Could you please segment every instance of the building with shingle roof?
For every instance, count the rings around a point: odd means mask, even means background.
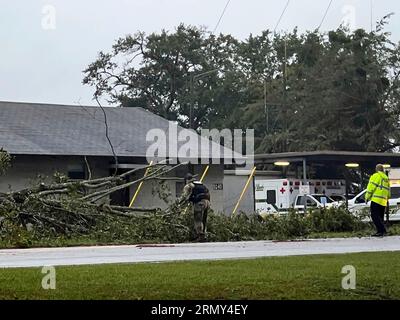
[[[165,154],[158,152],[154,159],[163,161],[163,156],[173,163],[183,162],[178,151],[184,144],[196,152],[190,153],[185,160],[201,162],[207,158],[212,164],[205,181],[212,193],[214,209],[223,211],[223,163],[229,161],[236,155],[229,149],[216,144],[192,131],[180,127],[161,117],[141,108],[98,107],[12,102],[0,102],[0,147],[9,152],[13,157],[12,167],[5,176],[0,177],[0,192],[22,189],[37,179],[47,179],[57,172],[65,173],[71,178],[79,179],[88,177],[88,170],[93,174],[93,178],[107,176],[114,170],[116,165],[111,147],[106,134],[106,129],[118,161],[118,170],[122,171],[147,164],[150,160],[147,153],[156,140],[148,139],[154,137],[154,132],[165,133],[166,141]],[[154,183],[146,182],[135,205],[146,207],[163,206],[163,202],[154,196]],[[119,204],[127,204],[135,191],[135,187],[114,196],[113,201]],[[184,181],[171,179],[168,183],[172,196],[179,196]],[[182,178],[189,169],[186,165],[178,169],[172,174],[177,178]],[[199,175],[204,171],[205,165],[198,164],[193,167],[194,172]],[[214,164],[216,159],[220,160],[220,164]],[[178,139],[180,135],[188,140]]]

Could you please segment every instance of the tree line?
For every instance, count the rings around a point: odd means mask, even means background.
[[[120,38],[116,41],[109,52],[100,52],[97,59],[85,69],[83,83],[95,87],[95,98],[103,97],[110,103],[126,107],[142,107],[169,120],[176,121],[182,126],[198,130],[202,128],[251,128],[255,130],[256,152],[278,152],[327,150],[370,151],[377,152],[392,151],[400,145],[399,125],[400,107],[400,44],[391,42],[391,34],[384,30],[390,19],[389,15],[378,22],[375,30],[368,32],[362,29],[351,31],[343,26],[329,32],[311,31],[300,33],[296,28],[290,32],[276,33],[267,30],[258,35],[250,34],[246,40],[239,40],[228,34],[214,35],[206,29],[181,24],[172,33],[165,30],[147,35],[143,31]]]

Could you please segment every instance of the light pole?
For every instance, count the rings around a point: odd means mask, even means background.
[[[193,118],[194,100],[194,85],[195,81],[201,78],[218,71],[218,69],[214,69],[200,74],[195,75],[191,75],[190,82],[190,86],[191,100],[189,116],[189,125],[190,129],[193,129]]]
[[[189,129],[193,129],[193,120],[194,98],[194,83],[199,79],[213,73],[218,71],[218,69],[212,69],[214,70],[207,71],[200,74],[194,75],[192,74],[190,78],[190,94],[191,96],[189,116]],[[189,163],[189,173],[190,171],[193,175],[194,173],[194,168],[192,163]]]
[[[347,172],[345,173],[346,185],[346,210],[348,210],[348,206],[349,190],[349,183],[350,185],[349,176]],[[359,168],[361,166],[357,163],[349,163],[345,164],[345,167],[350,170],[350,169],[354,169],[355,170]]]
[[[388,206],[387,204],[385,212],[386,216],[386,226],[389,227],[390,223],[390,206],[388,201]],[[385,172],[385,173],[389,178],[389,172],[391,168],[391,165],[389,164],[385,164],[383,165]],[[390,177],[389,180],[390,182]],[[390,185],[389,186],[390,188]]]

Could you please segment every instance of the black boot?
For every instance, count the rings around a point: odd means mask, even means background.
[[[385,233],[377,233],[373,235],[372,236],[372,237],[383,238],[385,235]]]

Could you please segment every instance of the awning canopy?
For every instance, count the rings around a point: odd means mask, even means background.
[[[375,165],[379,163],[384,164],[389,164],[393,167],[400,167],[400,153],[359,152],[337,151],[314,151],[312,152],[293,152],[285,153],[263,154],[255,155],[254,159],[256,165],[261,164],[272,164],[279,161],[286,161],[292,163],[305,161],[308,164],[329,164],[344,165],[348,163],[356,163],[365,168],[375,167]]]

